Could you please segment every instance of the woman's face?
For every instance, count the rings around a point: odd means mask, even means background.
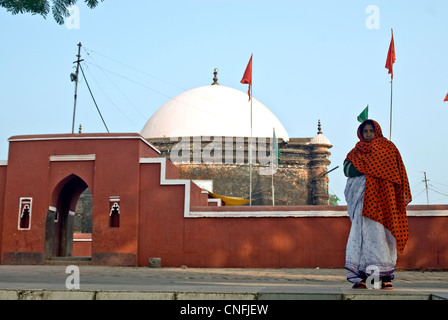
[[[363,138],[368,141],[372,140],[375,136],[375,133],[374,128],[372,124],[366,124],[363,129],[362,134]]]

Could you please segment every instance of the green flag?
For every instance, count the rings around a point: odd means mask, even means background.
[[[368,119],[368,104],[367,106],[361,113],[357,118],[358,121],[362,123],[363,122]]]
[[[273,144],[272,151],[276,158],[275,161],[275,165],[278,165],[279,157],[280,157],[280,153],[276,136],[275,132],[275,128],[273,128]]]

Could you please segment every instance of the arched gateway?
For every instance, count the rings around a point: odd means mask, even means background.
[[[74,218],[77,201],[82,192],[86,190],[88,186],[81,178],[73,174],[71,174],[60,182],[53,191],[52,202],[47,213],[46,222],[45,247],[45,253],[46,259],[50,259],[60,257],[73,257],[73,246]]]
[[[134,265],[145,264],[151,254],[150,241],[147,236],[152,225],[146,223],[154,213],[172,212],[173,208],[183,215],[186,200],[189,196],[184,194],[194,188],[195,196],[192,203],[198,205],[207,204],[207,196],[202,194],[200,188],[196,186],[190,187],[190,182],[178,181],[171,187],[161,187],[162,167],[170,177],[176,176],[176,167],[168,161],[159,159],[160,152],[138,134],[73,134],[18,136],[10,137],[10,156],[6,165],[0,166],[0,255],[2,264],[34,264],[51,263],[55,260],[69,260],[74,256],[73,238],[76,206],[80,195],[89,188],[94,199],[92,207],[91,238],[95,240],[91,247],[91,263],[106,265]]]

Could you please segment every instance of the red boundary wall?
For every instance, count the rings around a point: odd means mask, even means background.
[[[161,217],[157,217],[158,228],[168,234],[176,234],[176,240],[172,239],[168,244],[165,238],[151,237],[143,241],[150,244],[150,256],[162,258],[162,266],[219,267],[289,268],[300,267],[309,268],[322,267],[331,268],[344,266],[346,245],[351,225],[344,206],[333,207],[315,206],[291,207],[277,207],[192,207],[192,215],[196,212],[223,215],[222,219],[216,216],[210,217],[184,218],[174,219],[168,223]],[[403,254],[399,254],[397,267],[407,269],[448,269],[448,206],[408,206],[410,238]],[[224,217],[233,213],[242,217]],[[147,261],[141,260],[140,265],[146,265]],[[287,214],[296,215],[288,218]],[[249,213],[251,217],[243,217]]]
[[[44,264],[51,256],[49,245],[55,246],[59,240],[52,240],[52,222],[61,202],[65,201],[63,195],[70,196],[68,215],[72,212],[80,191],[87,186],[91,189],[93,197],[91,256],[91,265],[148,266],[150,258],[161,258],[162,266],[173,267],[184,265],[189,267],[316,268],[344,267],[345,249],[351,224],[344,206],[249,206],[227,207],[207,206],[207,195],[191,181],[178,179],[178,168],[167,159],[160,158],[156,149],[147,143],[137,134],[76,135],[18,136],[10,138],[9,161],[0,163],[0,252],[2,264]],[[398,257],[398,269],[448,269],[448,205],[430,206],[411,206],[408,210],[410,238],[403,254]],[[32,200],[31,228],[23,230],[17,227],[22,197]],[[109,226],[110,198],[120,198],[120,224],[118,228]]]

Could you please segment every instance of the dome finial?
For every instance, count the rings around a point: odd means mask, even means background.
[[[318,132],[316,136],[310,140],[310,144],[313,145],[330,145],[331,147],[331,143],[328,138],[324,136],[321,130],[321,123],[319,119],[318,121]]]
[[[214,71],[214,76],[212,85],[219,85],[217,76],[218,72],[218,68],[215,68]]]

